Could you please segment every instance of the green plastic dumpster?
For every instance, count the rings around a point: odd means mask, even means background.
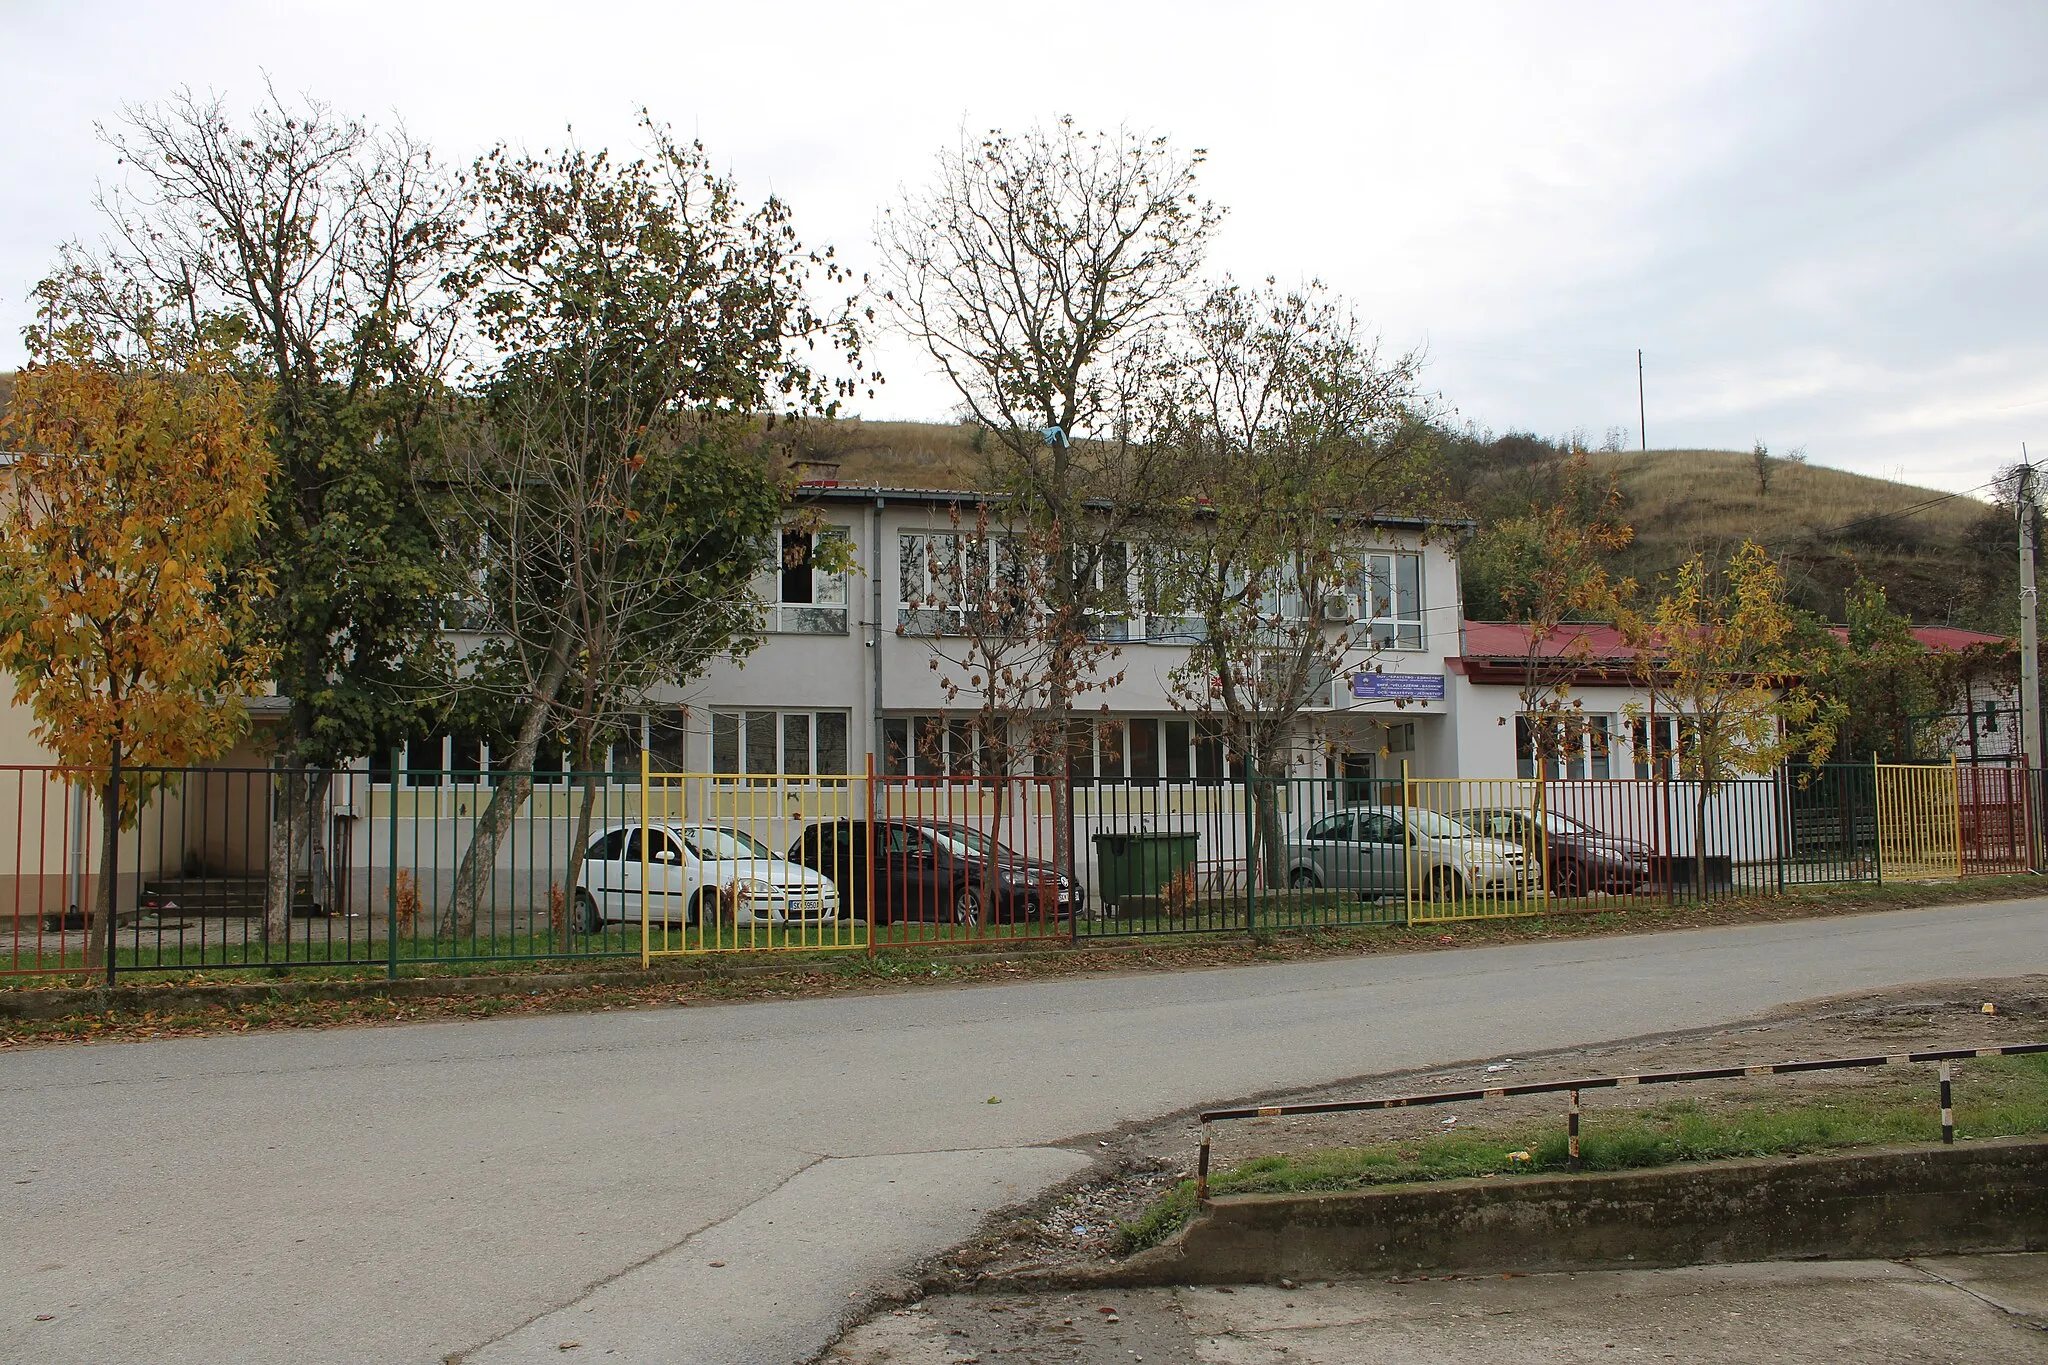
[[[1129,897],[1155,897],[1177,872],[1195,863],[1198,835],[1191,832],[1123,832],[1093,834],[1098,874],[1098,900],[1105,911]]]

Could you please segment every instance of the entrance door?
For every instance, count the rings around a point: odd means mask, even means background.
[[[1340,783],[1340,803],[1349,806],[1370,804],[1374,801],[1376,756],[1371,753],[1345,752],[1338,760]]]

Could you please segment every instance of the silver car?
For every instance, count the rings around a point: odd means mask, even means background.
[[[1525,850],[1514,842],[1485,836],[1447,816],[1414,807],[1356,806],[1332,812],[1312,821],[1289,842],[1287,879],[1292,888],[1344,890],[1381,898],[1406,897],[1411,877],[1419,896],[1441,900],[1518,897],[1541,890],[1541,874],[1531,869]]]

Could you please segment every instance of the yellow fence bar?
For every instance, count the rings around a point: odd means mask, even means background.
[[[1542,817],[1542,783],[1528,779],[1423,779],[1405,776],[1402,820],[1405,836],[1406,902],[1411,923],[1527,915],[1544,896]]]
[[[1947,766],[1874,764],[1879,859],[1884,880],[1941,880],[1962,875],[1962,840],[1957,767],[1953,763]]]
[[[867,950],[869,923],[855,912],[866,901],[848,881],[868,872],[852,863],[851,825],[869,819],[869,781],[865,776],[656,772],[643,758],[640,820],[609,861],[594,859],[589,877],[601,903],[636,903],[642,923],[642,959],[727,952]]]

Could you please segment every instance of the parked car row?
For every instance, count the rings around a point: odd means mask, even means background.
[[[1086,892],[1047,860],[1023,856],[970,826],[947,821],[907,820],[830,820],[807,826],[782,856],[743,831],[701,825],[663,823],[644,830],[638,824],[607,829],[589,844],[575,891],[576,921],[585,932],[597,932],[605,923],[640,920],[644,893],[648,915],[655,922],[686,925],[824,922],[850,916],[881,924],[900,919],[964,925],[1064,918],[1085,908]]]
[[[1640,841],[1603,832],[1570,816],[1511,808],[1470,809],[1447,814],[1411,807],[1359,805],[1330,812],[1308,823],[1288,844],[1288,884],[1297,890],[1333,889],[1386,898],[1407,895],[1411,877],[1417,894],[1427,899],[1506,898],[1545,892],[1567,896],[1635,891],[1654,877],[1654,852]]]
[[[790,924],[856,918],[882,924],[900,920],[964,925],[1062,919],[1085,911],[1086,891],[1049,861],[1022,855],[971,826],[942,820],[830,820],[809,825],[781,855],[743,831],[696,824],[628,825],[604,830],[588,847],[574,896],[577,921],[586,932],[641,917],[644,891],[650,918],[664,924]],[[1563,814],[1511,808],[1479,808],[1446,814],[1410,807],[1355,805],[1323,814],[1289,838],[1287,882],[1295,890],[1334,889],[1385,898],[1406,895],[1412,877],[1417,894],[1429,899],[1512,898],[1543,892],[1570,896],[1635,891],[1653,879],[1656,858],[1648,846]]]

